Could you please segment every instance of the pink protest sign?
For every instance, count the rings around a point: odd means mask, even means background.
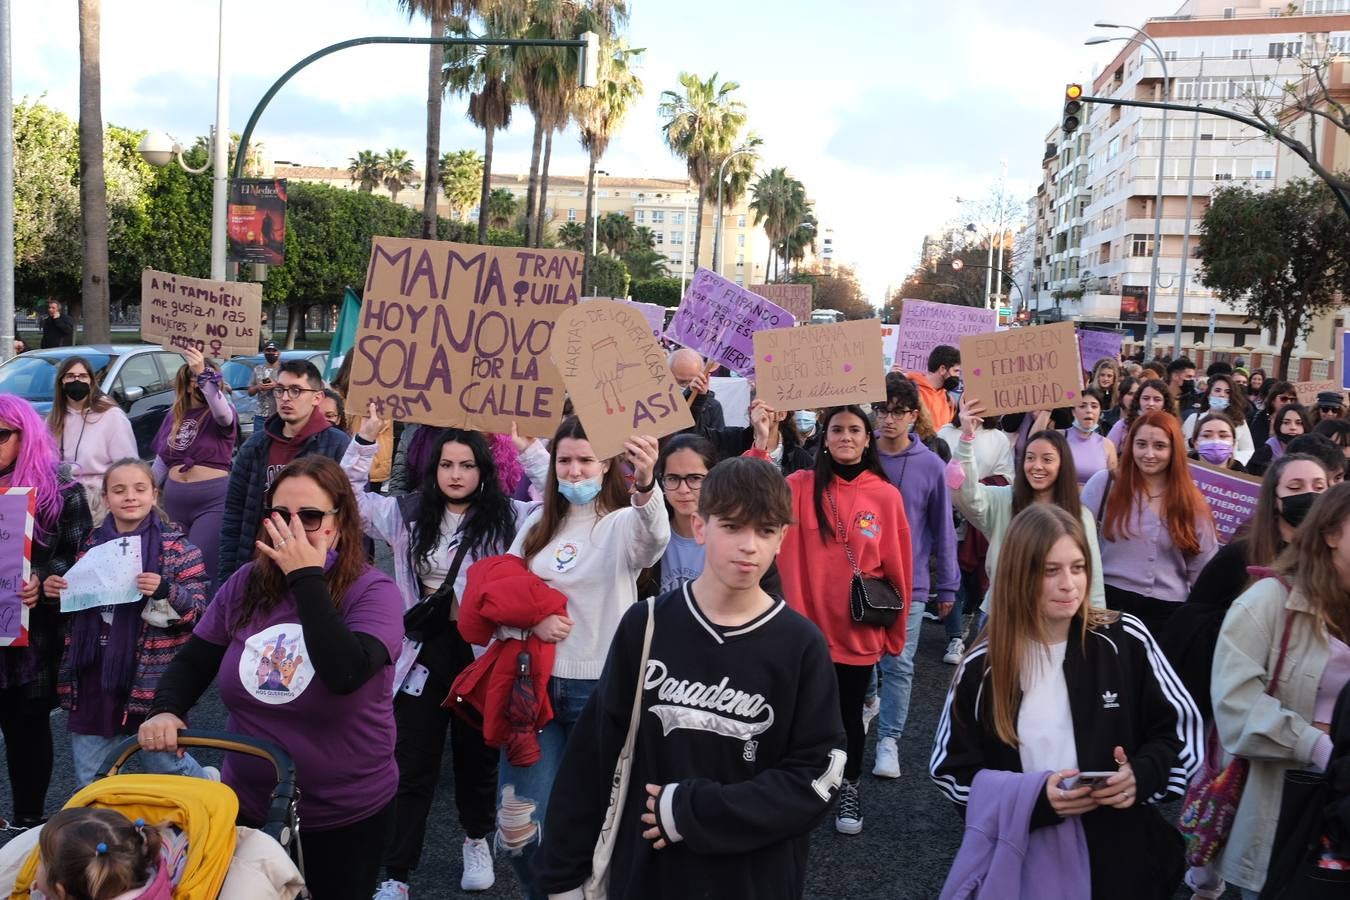
[[[1193,481],[1204,495],[1214,521],[1217,539],[1220,544],[1227,544],[1254,513],[1261,484],[1260,479],[1211,466],[1197,461],[1190,461],[1190,470]]]
[[[796,320],[787,310],[706,269],[698,268],[674,316],[664,332],[664,336],[698,352],[748,379],[754,378],[753,335],[758,330],[792,327]]]
[[[893,363],[899,370],[926,372],[928,356],[939,345],[958,346],[960,339],[964,336],[994,332],[998,326],[996,310],[910,299],[904,299],[902,305],[898,342]]]

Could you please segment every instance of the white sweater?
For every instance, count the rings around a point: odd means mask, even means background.
[[[627,507],[598,518],[594,504],[571,506],[556,536],[528,563],[531,571],[568,597],[567,614],[574,622],[569,636],[558,644],[552,673],[555,677],[598,680],[622,614],[637,600],[636,579],[641,570],[655,564],[663,554],[670,537],[669,521],[659,486],[654,488],[644,505]],[[543,514],[541,508],[531,514],[517,534],[509,552],[520,557],[526,535]]]
[[[59,445],[62,461],[79,467],[77,477],[88,493],[101,496],[103,475],[113,464],[121,459],[138,457],[138,447],[131,423],[121,408],[115,405],[102,412],[85,415],[68,409],[65,414],[63,432]]]

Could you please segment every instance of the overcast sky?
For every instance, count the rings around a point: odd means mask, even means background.
[[[1057,120],[1064,82],[1088,79],[1120,46],[1083,47],[1094,21],[1105,16],[1139,26],[1147,15],[1172,15],[1176,4],[1120,0],[1039,0],[1027,4],[974,0],[953,4],[898,0],[850,0],[826,5],[795,0],[743,0],[739,2],[630,0],[629,44],[646,49],[639,71],[647,90],[601,164],[613,174],[680,178],[685,168],[661,142],[657,100],[683,70],[739,81],[752,128],[764,138],[761,167],[784,166],[805,183],[823,226],[834,230],[838,261],[856,266],[871,300],[880,304],[887,286],[898,286],[916,260],[923,235],[959,213],[954,197],[980,197],[997,187],[1001,159],[1008,161],[1008,194],[1025,199],[1039,180],[1044,135]],[[272,158],[343,167],[359,149],[405,148],[420,165],[425,143],[426,48],[382,46],[349,49],[310,66],[274,98],[255,133]],[[149,5],[131,0],[103,0],[102,65],[104,119],[121,126],[164,130],[187,143],[208,131],[214,118],[217,1],[187,0]],[[239,132],[265,89],[293,63],[324,45],[359,35],[426,33],[425,22],[408,23],[393,0],[228,1],[226,24],[231,131]],[[76,2],[27,0],[13,5],[15,99],[37,97],[74,115],[78,112],[78,35]],[[527,171],[533,122],[521,107],[509,134],[497,137],[494,171]],[[464,99],[449,97],[445,105],[441,150],[481,147],[481,134],[463,116]],[[586,157],[571,131],[555,140],[551,172],[583,175]]]

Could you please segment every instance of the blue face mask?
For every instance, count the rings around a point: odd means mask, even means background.
[[[599,475],[577,482],[559,481],[558,488],[561,494],[573,505],[585,505],[593,502],[602,489],[603,481],[603,476]]]
[[[1215,411],[1222,411],[1228,408],[1229,404],[1229,398],[1211,395],[1209,399],[1209,409]]]
[[[800,432],[804,435],[808,435],[814,431],[817,426],[817,418],[815,412],[810,410],[801,410],[794,413],[795,422]]]
[[[1089,426],[1085,425],[1075,417],[1073,421],[1073,427],[1081,433],[1090,435],[1096,432],[1096,426]]]

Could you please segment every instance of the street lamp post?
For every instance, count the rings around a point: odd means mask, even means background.
[[[1151,358],[1154,338],[1160,252],[1164,169],[1167,134],[1167,111],[1164,107],[1162,116],[1155,201],[1155,217],[1149,294],[1146,315],[1146,330],[1144,342],[1144,358]],[[1156,55],[1163,73],[1163,93],[1165,101],[1170,102],[1170,76],[1164,54],[1155,40],[1142,29],[1099,21],[1094,27],[1131,30],[1136,34],[1134,38],[1098,36],[1085,41],[1088,46],[1117,40],[1145,45]]]
[[[746,154],[754,155],[754,150],[747,148],[741,148],[732,151],[720,164],[718,170],[717,182],[718,186],[713,255],[713,270],[720,276],[722,226],[723,218],[723,185],[725,166],[736,156]]]
[[[591,201],[592,213],[591,222],[592,228],[588,269],[589,283],[587,290],[588,294],[593,294],[595,279],[594,266],[595,260],[598,255],[598,222],[600,215],[596,190],[596,184],[593,183]],[[607,176],[611,174],[604,170],[596,169],[595,174],[597,178],[602,175]]]
[[[1185,305],[1185,294],[1189,264],[1195,178],[1198,148],[1200,120],[1201,114],[1197,108],[1194,119],[1190,158],[1185,220],[1183,231],[1181,270],[1177,298],[1177,310],[1173,346],[1173,358],[1181,357],[1182,328]],[[1195,84],[1195,101],[1200,101],[1202,79],[1204,67],[1204,54],[1201,53]]]
[[[688,185],[684,193],[684,206],[682,226],[681,261],[681,279],[680,296],[683,297],[685,290],[687,274],[688,254],[688,231],[690,196]]]
[[[14,276],[15,262],[15,231],[14,224],[15,196],[12,85],[11,24],[9,0],[0,0],[0,360],[9,359],[13,354],[16,328]]]

